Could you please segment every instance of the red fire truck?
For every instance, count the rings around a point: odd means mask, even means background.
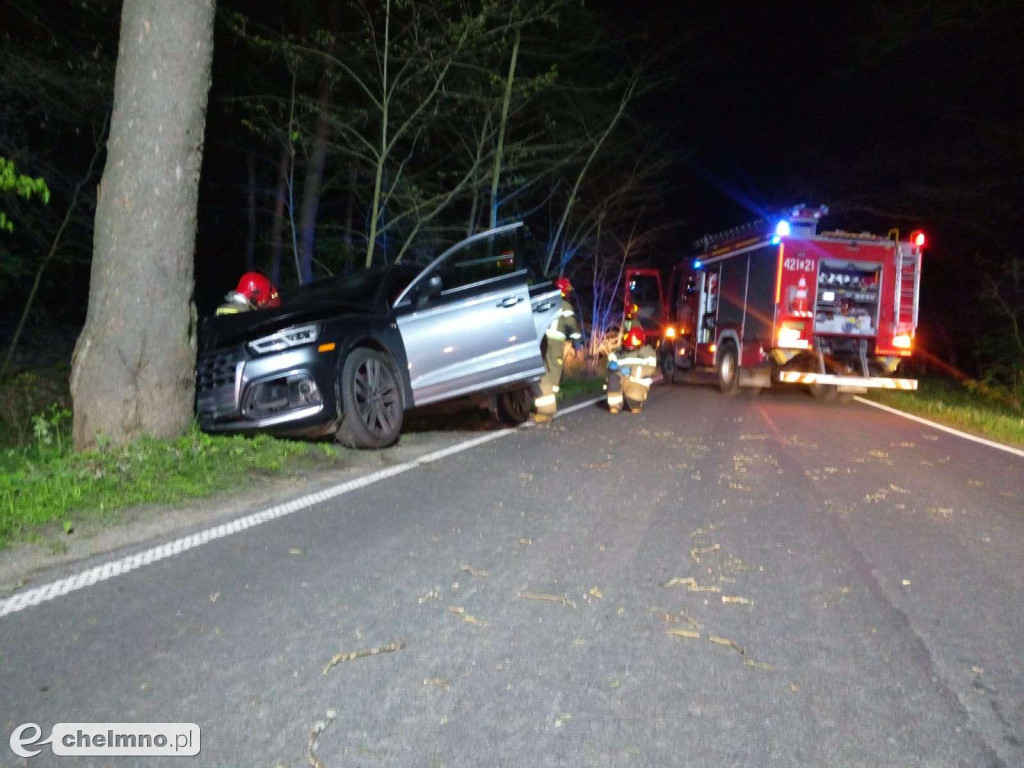
[[[644,324],[659,327],[663,334],[658,357],[666,380],[701,380],[701,373],[714,373],[722,393],[733,395],[743,386],[757,391],[776,382],[808,385],[813,396],[825,400],[846,399],[869,388],[917,389],[917,380],[895,377],[900,362],[911,355],[918,318],[919,289],[924,234],[918,230],[902,241],[895,229],[886,236],[838,231],[816,231],[827,207],[811,208],[800,206],[775,221],[765,220],[698,240],[696,255],[673,268],[667,294],[662,293],[659,273],[647,269],[627,273],[626,307],[638,304]]]

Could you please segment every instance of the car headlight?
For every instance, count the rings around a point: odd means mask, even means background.
[[[318,326],[314,325],[287,328],[270,335],[257,339],[248,343],[249,349],[255,353],[260,354],[278,351],[315,342],[318,337]]]

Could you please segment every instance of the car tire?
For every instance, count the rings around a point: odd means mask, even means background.
[[[495,408],[499,421],[507,425],[516,426],[527,421],[530,416],[533,398],[531,388],[525,387],[516,390],[500,393],[496,398]]]
[[[352,448],[381,449],[393,445],[399,439],[404,413],[398,376],[392,363],[386,355],[368,348],[358,347],[347,356],[341,369],[340,390],[342,417],[335,436],[338,443]]]
[[[727,396],[735,396],[739,391],[739,377],[738,356],[735,344],[727,343],[720,348],[717,365],[719,386],[721,392]]]

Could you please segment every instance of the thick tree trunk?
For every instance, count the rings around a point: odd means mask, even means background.
[[[183,434],[193,417],[196,317],[192,298],[197,199],[212,56],[215,0],[124,0],[108,156],[98,196],[88,311],[85,326],[77,342],[72,364],[71,391],[74,403],[74,442],[77,450],[95,446],[98,434],[117,445],[144,434],[167,438]]]

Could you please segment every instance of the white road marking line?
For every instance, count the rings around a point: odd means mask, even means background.
[[[402,464],[372,473],[291,501],[216,526],[143,551],[19,593],[0,601],[0,617],[17,612],[176,555],[207,543],[295,513],[334,498],[371,485],[383,480],[509,435],[521,428],[533,427],[530,422],[519,427],[507,428],[447,447]],[[602,398],[596,398],[562,410],[556,417],[566,415],[598,402]]]
[[[1024,458],[1024,450],[1019,449],[969,434],[958,430],[923,418],[855,395],[854,400],[863,404],[871,406],[951,434],[975,442]]]

